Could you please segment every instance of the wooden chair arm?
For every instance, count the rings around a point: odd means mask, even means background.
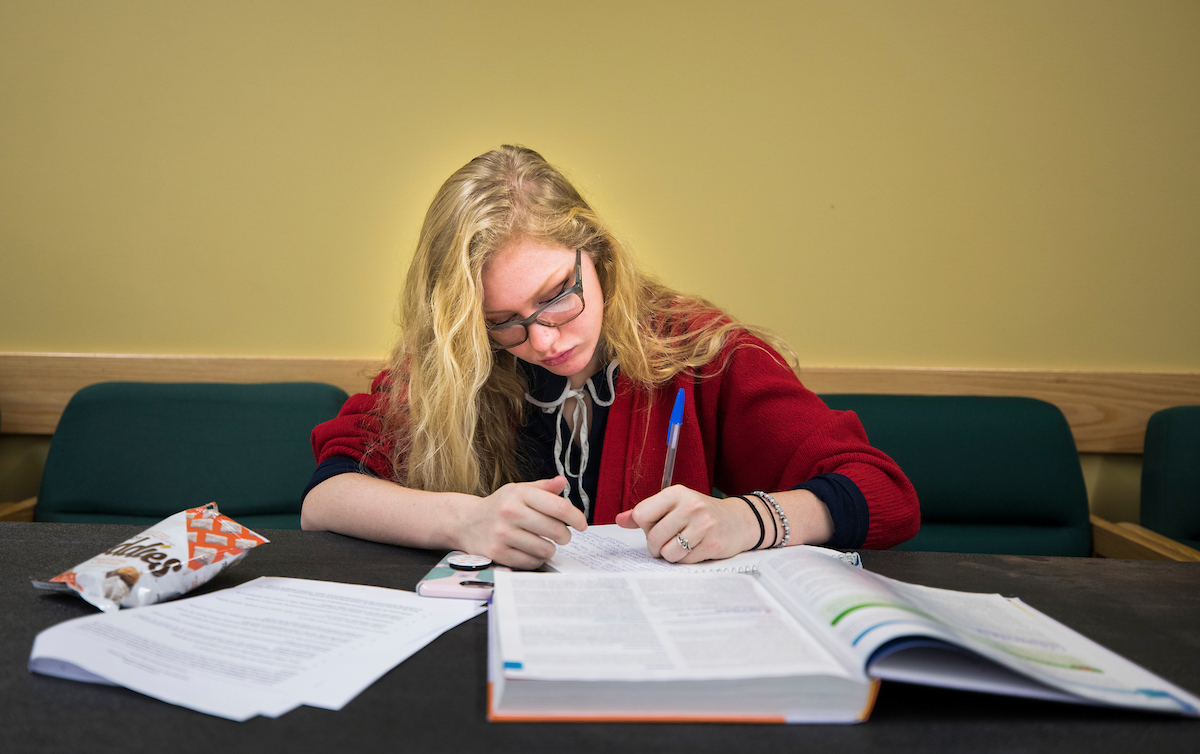
[[[0,503],[0,521],[32,522],[34,519],[34,510],[37,499],[35,496],[22,501],[6,503]]]
[[[1129,559],[1169,560],[1180,561],[1200,561],[1200,550],[1195,549],[1136,524],[1126,522],[1114,523],[1091,514],[1093,537],[1093,554],[1098,557]]]

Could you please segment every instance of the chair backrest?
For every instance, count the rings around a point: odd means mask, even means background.
[[[1145,438],[1141,486],[1140,523],[1145,527],[1200,550],[1200,406],[1181,406],[1162,410],[1153,414],[1148,422]]]
[[[1055,405],[1028,398],[1007,397],[858,395],[821,395],[831,408],[856,411],[873,445],[888,454],[900,465],[915,487],[921,506],[921,529],[917,536],[896,549],[1036,555],[1090,556],[1091,536],[1086,488],[1073,436],[1065,418]]]
[[[285,383],[263,384],[109,382],[92,385],[77,392],[65,408],[50,445],[35,512],[37,521],[103,523],[154,523],[177,511],[215,501],[223,513],[251,528],[299,528],[300,496],[316,466],[308,438],[314,425],[334,417],[348,396],[339,388],[321,383]]]

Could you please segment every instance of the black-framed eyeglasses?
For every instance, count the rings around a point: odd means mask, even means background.
[[[537,309],[533,314],[526,318],[488,326],[487,330],[493,348],[497,350],[511,348],[528,341],[528,325],[535,323],[549,327],[559,327],[575,319],[584,311],[585,305],[583,294],[581,256],[581,249],[576,249],[575,284]]]

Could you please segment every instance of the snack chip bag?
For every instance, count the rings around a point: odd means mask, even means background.
[[[203,506],[182,511],[167,518],[152,527],[49,580],[33,580],[33,586],[43,589],[74,592],[103,611],[114,612],[123,607],[138,607],[163,601],[183,594],[207,582],[222,570],[240,560],[248,550],[269,541],[220,513],[214,502]]]

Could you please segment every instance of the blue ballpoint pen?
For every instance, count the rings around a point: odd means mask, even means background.
[[[666,489],[671,483],[675,465],[680,430],[682,423],[684,403],[684,389],[680,388],[677,394],[669,424],[667,442],[667,454],[661,488]]]

